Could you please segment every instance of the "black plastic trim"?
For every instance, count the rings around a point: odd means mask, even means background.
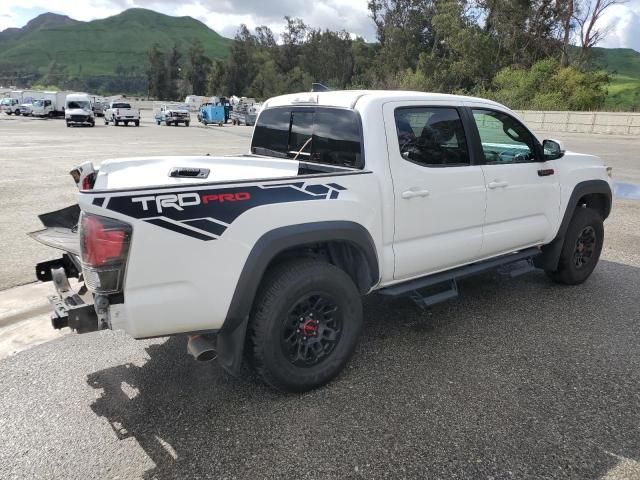
[[[564,244],[564,237],[570,222],[577,207],[579,199],[586,195],[593,194],[600,194],[605,195],[606,201],[604,219],[606,219],[610,214],[612,202],[612,194],[610,186],[605,180],[588,180],[577,184],[572,192],[566,207],[563,218],[556,236],[550,243],[542,247],[543,255],[536,260],[536,266],[554,272],[557,268],[563,244]]]
[[[294,247],[330,241],[344,241],[359,247],[364,254],[369,266],[370,276],[370,287],[379,282],[379,265],[374,242],[369,233],[362,225],[348,221],[327,221],[310,223],[281,227],[266,233],[256,242],[247,259],[240,276],[224,323],[218,336],[218,361],[230,374],[236,374],[239,370],[242,358],[246,328],[253,302],[263,276],[270,262],[280,253]]]
[[[536,247],[532,247],[515,253],[504,255],[442,272],[429,275],[397,284],[378,290],[376,293],[387,296],[399,296],[404,295],[412,291],[476,275],[489,270],[518,261],[535,257],[540,254],[540,250]]]

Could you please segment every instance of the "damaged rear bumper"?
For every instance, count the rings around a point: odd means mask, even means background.
[[[60,329],[68,327],[78,333],[88,333],[103,329],[94,304],[85,301],[80,293],[86,293],[86,289],[82,286],[78,292],[73,290],[69,283],[65,269],[61,267],[50,269],[51,280],[53,281],[57,294],[49,296],[48,299],[53,308],[51,316],[51,322],[54,329]]]

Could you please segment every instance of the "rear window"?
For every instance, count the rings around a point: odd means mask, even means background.
[[[130,104],[126,103],[113,103],[112,108],[130,109],[131,108]]]
[[[363,168],[360,118],[357,112],[345,109],[312,107],[279,107],[265,110],[260,115],[254,131],[251,148],[252,153],[277,156],[285,158],[296,158],[316,163]]]

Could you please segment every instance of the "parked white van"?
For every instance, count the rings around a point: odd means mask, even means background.
[[[95,125],[95,120],[94,113],[92,109],[91,100],[89,94],[82,94],[77,93],[67,95],[65,103],[65,118],[67,127],[74,125],[84,125],[94,127]]]

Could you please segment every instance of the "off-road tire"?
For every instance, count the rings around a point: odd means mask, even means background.
[[[554,282],[569,285],[575,285],[583,283],[591,274],[597,265],[603,245],[604,237],[603,219],[598,212],[589,208],[577,207],[566,231],[557,270],[545,272]],[[586,263],[579,261],[576,256],[579,252],[579,245],[585,232],[594,234],[595,238],[594,244]],[[586,248],[582,242],[582,252]],[[579,267],[576,262],[581,263]]]
[[[317,388],[327,383],[340,373],[353,353],[362,329],[362,306],[361,297],[351,278],[342,270],[328,263],[312,259],[297,259],[275,266],[265,275],[251,313],[248,332],[248,354],[250,363],[266,383],[276,389],[287,392],[303,392]],[[302,344],[302,335],[290,327],[298,321],[298,314],[291,311],[302,303],[315,304],[318,296],[334,302],[335,311],[328,314],[316,313],[315,317],[334,318],[332,326],[336,340],[322,347],[322,357],[309,365],[297,365],[288,357],[286,332],[293,332]],[[317,325],[314,340],[324,339],[325,329]],[[299,355],[302,349],[291,344],[291,348]]]

